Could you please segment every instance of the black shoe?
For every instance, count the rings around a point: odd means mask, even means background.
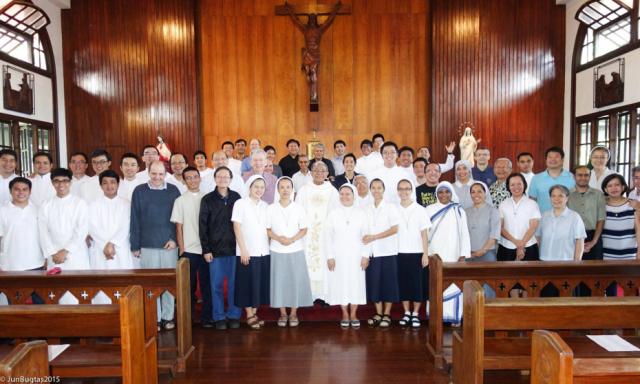
[[[240,321],[237,319],[229,319],[228,327],[231,329],[236,329],[240,328]]]
[[[215,322],[215,329],[218,330],[226,330],[227,328],[227,324],[226,320],[220,320]]]
[[[202,321],[201,322],[202,328],[212,328],[216,325],[215,324],[212,320],[204,320]]]

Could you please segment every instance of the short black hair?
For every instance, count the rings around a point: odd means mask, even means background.
[[[527,156],[531,157],[533,160],[533,155],[529,152],[522,152],[517,155],[517,160],[518,162],[521,157]]]
[[[411,153],[412,155],[412,157],[415,153],[413,149],[409,146],[403,146],[398,150],[398,154],[402,154],[403,152],[407,152],[407,151]]]
[[[221,149],[224,149],[224,146],[227,145],[231,145],[233,148],[234,144],[230,141],[224,141],[221,145]]]
[[[357,160],[355,155],[352,153],[347,153],[349,154],[345,154],[342,160],[342,163],[344,163],[345,159],[350,158],[352,158],[355,164],[356,163],[357,165]]]
[[[398,153],[398,147],[396,143],[392,141],[385,141],[380,148],[381,153],[385,147],[393,147]]]
[[[563,149],[557,146],[552,146],[545,151],[545,159],[548,155],[548,154],[553,152],[557,153],[561,155],[561,159],[565,157],[565,153]]]
[[[199,170],[195,167],[191,166],[187,166],[183,171],[183,175],[188,172],[192,172],[193,171],[197,172],[198,176],[200,176],[200,174]]]
[[[609,194],[605,191],[606,187],[606,186],[611,180],[616,179],[620,182],[624,189],[623,190],[622,195],[626,195],[629,191],[629,188],[627,183],[623,176],[619,174],[615,173],[609,175],[605,177],[601,185],[601,189],[605,196],[609,196]]]
[[[226,166],[223,166],[216,168],[214,172],[214,178],[216,177],[219,172],[225,170],[229,172],[231,179],[233,178],[233,174],[231,170],[231,169]]]
[[[141,156],[144,156],[144,153],[146,149],[151,148],[155,150],[158,155],[159,155],[159,151],[158,150],[155,146],[149,144],[144,146],[141,152]]]
[[[11,190],[16,183],[22,183],[27,185],[30,191],[32,188],[32,183],[28,178],[22,177],[16,177],[10,181],[9,184],[9,190]]]
[[[120,177],[117,172],[116,172],[113,170],[105,170],[99,174],[99,184],[101,185],[104,178],[114,178],[119,185]]]
[[[131,152],[127,152],[122,155],[120,161],[120,165],[124,164],[123,163],[123,160],[127,158],[131,158],[135,159],[139,166],[140,162],[140,160],[137,155]]]
[[[346,146],[346,142],[340,139],[334,142],[333,146],[334,150],[338,144],[342,144],[342,145]]]
[[[70,157],[68,158],[70,159],[76,156],[82,156],[87,164],[89,160],[87,155],[83,152],[79,151],[77,152],[72,153]]]
[[[415,165],[415,164],[419,162],[423,162],[425,164],[425,168],[426,166],[429,162],[425,159],[422,157],[417,157],[413,162],[414,167]]]
[[[247,143],[245,139],[239,138],[241,139],[237,139],[234,143],[234,145],[240,143],[244,143],[245,147]]]
[[[5,148],[5,149],[0,150],[0,157],[5,156],[3,155],[8,155],[12,156],[17,162],[17,154],[15,150],[9,148]]]
[[[286,143],[287,148],[290,145],[288,144],[294,143],[298,145],[299,147],[300,145],[300,144],[298,140],[291,138],[293,139],[289,139]]]
[[[50,153],[41,151],[34,153],[32,160],[35,162],[35,159],[42,156],[47,157],[50,163],[53,163],[53,159]]]
[[[377,134],[374,134],[371,140],[372,142],[376,140],[378,138],[382,138],[383,141],[385,141],[385,139],[384,135],[380,133],[375,133]]]
[[[195,151],[193,155],[193,159],[195,160],[196,156],[199,155],[203,155],[206,160],[207,158],[207,157],[206,153],[202,150],[198,150],[196,151]],[[186,158],[185,159],[186,161]]]
[[[576,171],[580,169],[587,169],[588,172],[590,172],[590,170],[588,166],[583,164],[579,165],[578,165],[573,168],[573,174],[575,175]]]
[[[509,184],[511,179],[516,177],[520,177],[523,183],[524,189],[524,191],[526,191],[528,187],[528,186],[525,176],[520,173],[512,173],[507,177],[506,182],[506,184],[507,190],[511,196],[511,192],[509,188]]]
[[[107,151],[104,149],[96,149],[91,153],[90,157],[92,161],[93,159],[101,156],[105,156],[107,159],[107,161],[111,161],[111,156],[108,151]]]
[[[362,148],[363,145],[367,145],[371,147],[373,146],[373,145],[372,141],[368,139],[363,139],[365,140],[362,140],[360,144],[360,148]]]
[[[66,168],[57,168],[53,170],[52,169],[50,177],[52,181],[56,177],[65,177],[69,179],[70,180],[72,180],[72,175],[73,177],[72,171]]]
[[[269,150],[273,150],[275,154],[276,153],[277,153],[276,149],[271,145],[268,145],[263,148],[263,149],[265,152],[265,153],[269,151]]]

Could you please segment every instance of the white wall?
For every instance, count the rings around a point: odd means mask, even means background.
[[[58,148],[59,154],[60,166],[67,166],[67,148],[66,129],[65,106],[63,74],[63,61],[62,38],[61,15],[61,9],[70,8],[70,0],[33,0],[33,3],[47,13],[51,22],[46,28],[50,39],[54,58],[56,73],[55,73],[57,93],[57,106],[58,118],[57,125],[58,129],[57,134],[59,146]],[[50,99],[49,103],[53,103],[53,99]]]
[[[625,94],[623,103],[606,106],[605,108],[597,109],[593,107],[593,75],[594,67],[579,72],[576,77],[576,117],[602,110],[610,109],[620,105],[630,104],[640,101],[640,49],[633,50],[618,57],[625,57]],[[566,0],[566,37],[565,60],[565,91],[563,137],[563,146],[566,153],[570,154],[572,150],[570,146],[571,132],[571,99],[573,51],[577,32],[580,24],[575,17],[579,8],[590,0]],[[568,163],[570,156],[566,156],[564,160]]]
[[[28,72],[34,74],[34,114],[26,114],[10,110],[4,109],[4,103],[0,101],[0,112],[11,115],[20,116],[31,119],[53,123],[54,119],[52,100],[52,82],[50,78],[23,69],[13,64],[0,60],[0,68],[6,65],[8,65],[19,70]],[[22,78],[15,76],[11,78],[13,89],[17,89],[20,83]],[[4,100],[4,92],[0,97]]]
[[[640,69],[640,48],[618,56],[625,59],[624,68],[625,75],[624,79],[625,85],[623,102],[609,105],[602,108],[594,108],[593,102],[594,92],[593,80],[594,78],[594,71],[597,66],[584,70],[576,74],[576,117],[590,114],[601,110],[605,110],[629,104],[640,102]],[[611,81],[610,74],[607,74],[607,82]]]

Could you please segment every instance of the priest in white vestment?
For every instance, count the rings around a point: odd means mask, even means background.
[[[99,180],[99,175],[110,168],[111,164],[111,156],[105,149],[95,149],[90,156],[91,165],[95,175],[83,184],[80,191],[80,196],[89,204],[103,195]]]
[[[90,265],[86,238],[88,234],[88,210],[86,202],[82,199],[70,194],[70,185],[72,174],[68,169],[58,168],[51,172],[52,183],[56,191],[56,195],[42,204],[39,214],[38,223],[40,242],[43,253],[47,259],[47,268],[59,267],[64,270],[83,269],[89,269]]]
[[[0,205],[6,202],[11,201],[11,196],[9,188],[9,183],[18,176],[15,173],[17,162],[17,153],[12,149],[2,149],[0,152]]]
[[[87,181],[91,179],[90,176],[86,175],[86,171],[88,167],[89,162],[88,157],[85,153],[81,152],[77,152],[72,154],[69,161],[69,169],[72,171],[73,175],[71,183],[71,193],[76,196],[81,197],[81,191],[82,187]]]
[[[126,153],[122,155],[120,162],[120,166],[123,176],[119,183],[118,190],[118,195],[124,198],[128,201],[131,202],[132,195],[135,188],[139,185],[145,183],[137,176],[139,169],[139,162],[138,156],[133,153]]]
[[[313,298],[318,299],[325,300],[327,291],[325,245],[323,239],[323,232],[328,212],[339,204],[338,193],[331,183],[325,179],[328,177],[328,169],[324,162],[317,162],[313,164],[312,171],[313,181],[303,186],[297,194],[295,200],[299,204],[305,209],[308,222],[308,231],[305,240],[305,251]]]
[[[130,212],[130,202],[123,197],[118,195],[119,176],[114,170],[109,170],[102,172],[100,184],[104,194],[89,205],[89,234],[92,239],[90,251],[91,269],[130,269],[134,266],[130,249],[129,234]]]

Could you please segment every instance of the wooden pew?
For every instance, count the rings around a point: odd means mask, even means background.
[[[582,261],[548,262],[539,261],[523,262],[466,262],[444,263],[437,255],[429,258],[429,315],[428,352],[436,367],[443,369],[451,362],[451,348],[443,343],[442,293],[451,283],[461,287],[466,280],[476,280],[491,287],[495,292],[497,297],[508,297],[512,287],[519,283],[524,289],[528,297],[539,297],[541,289],[549,283],[556,286],[563,297],[572,296],[574,290],[581,282],[591,290],[593,296],[604,296],[605,290],[610,283],[616,281],[624,288],[625,296],[636,296],[640,281],[640,263],[633,261]]]
[[[531,366],[531,340],[530,336],[518,337],[485,337],[485,331],[532,331],[538,329],[569,330],[640,329],[640,297],[581,297],[485,299],[484,290],[477,281],[465,281],[463,292],[464,309],[463,334],[453,331],[453,381],[457,384],[482,383],[484,370],[529,370]]]
[[[557,333],[544,330],[537,330],[533,332],[532,343],[531,384],[574,384],[589,383],[634,384],[640,382],[640,352],[608,352],[585,337],[583,339],[584,343],[575,343],[570,346]]]
[[[7,383],[12,378],[16,379],[21,378],[44,378],[49,376],[48,348],[46,342],[41,340],[22,343],[14,347],[4,346],[0,350],[0,382]],[[8,349],[7,354],[2,350],[6,347]]]
[[[132,286],[123,290],[118,304],[106,305],[13,305],[0,307],[0,322],[3,336],[11,338],[116,338],[120,338],[120,344],[73,344],[49,363],[51,376],[70,377],[122,377],[123,383],[137,384],[142,383],[157,383],[157,350],[155,336],[145,340],[143,315],[143,292],[140,286]]]
[[[175,342],[168,346],[158,345],[159,357],[158,367],[169,371],[173,374],[186,371],[187,362],[194,350],[192,340],[191,301],[189,271],[189,260],[181,257],[175,270],[167,269],[105,270],[64,271],[57,275],[48,276],[43,271],[13,272],[0,272],[0,292],[4,292],[12,304],[24,304],[34,290],[48,304],[56,304],[61,296],[67,291],[73,294],[81,304],[89,304],[91,300],[99,291],[103,291],[115,303],[121,296],[127,286],[134,284],[142,287],[144,294],[144,306],[145,334],[147,338],[157,336],[156,298],[166,290],[176,297],[176,319]]]

